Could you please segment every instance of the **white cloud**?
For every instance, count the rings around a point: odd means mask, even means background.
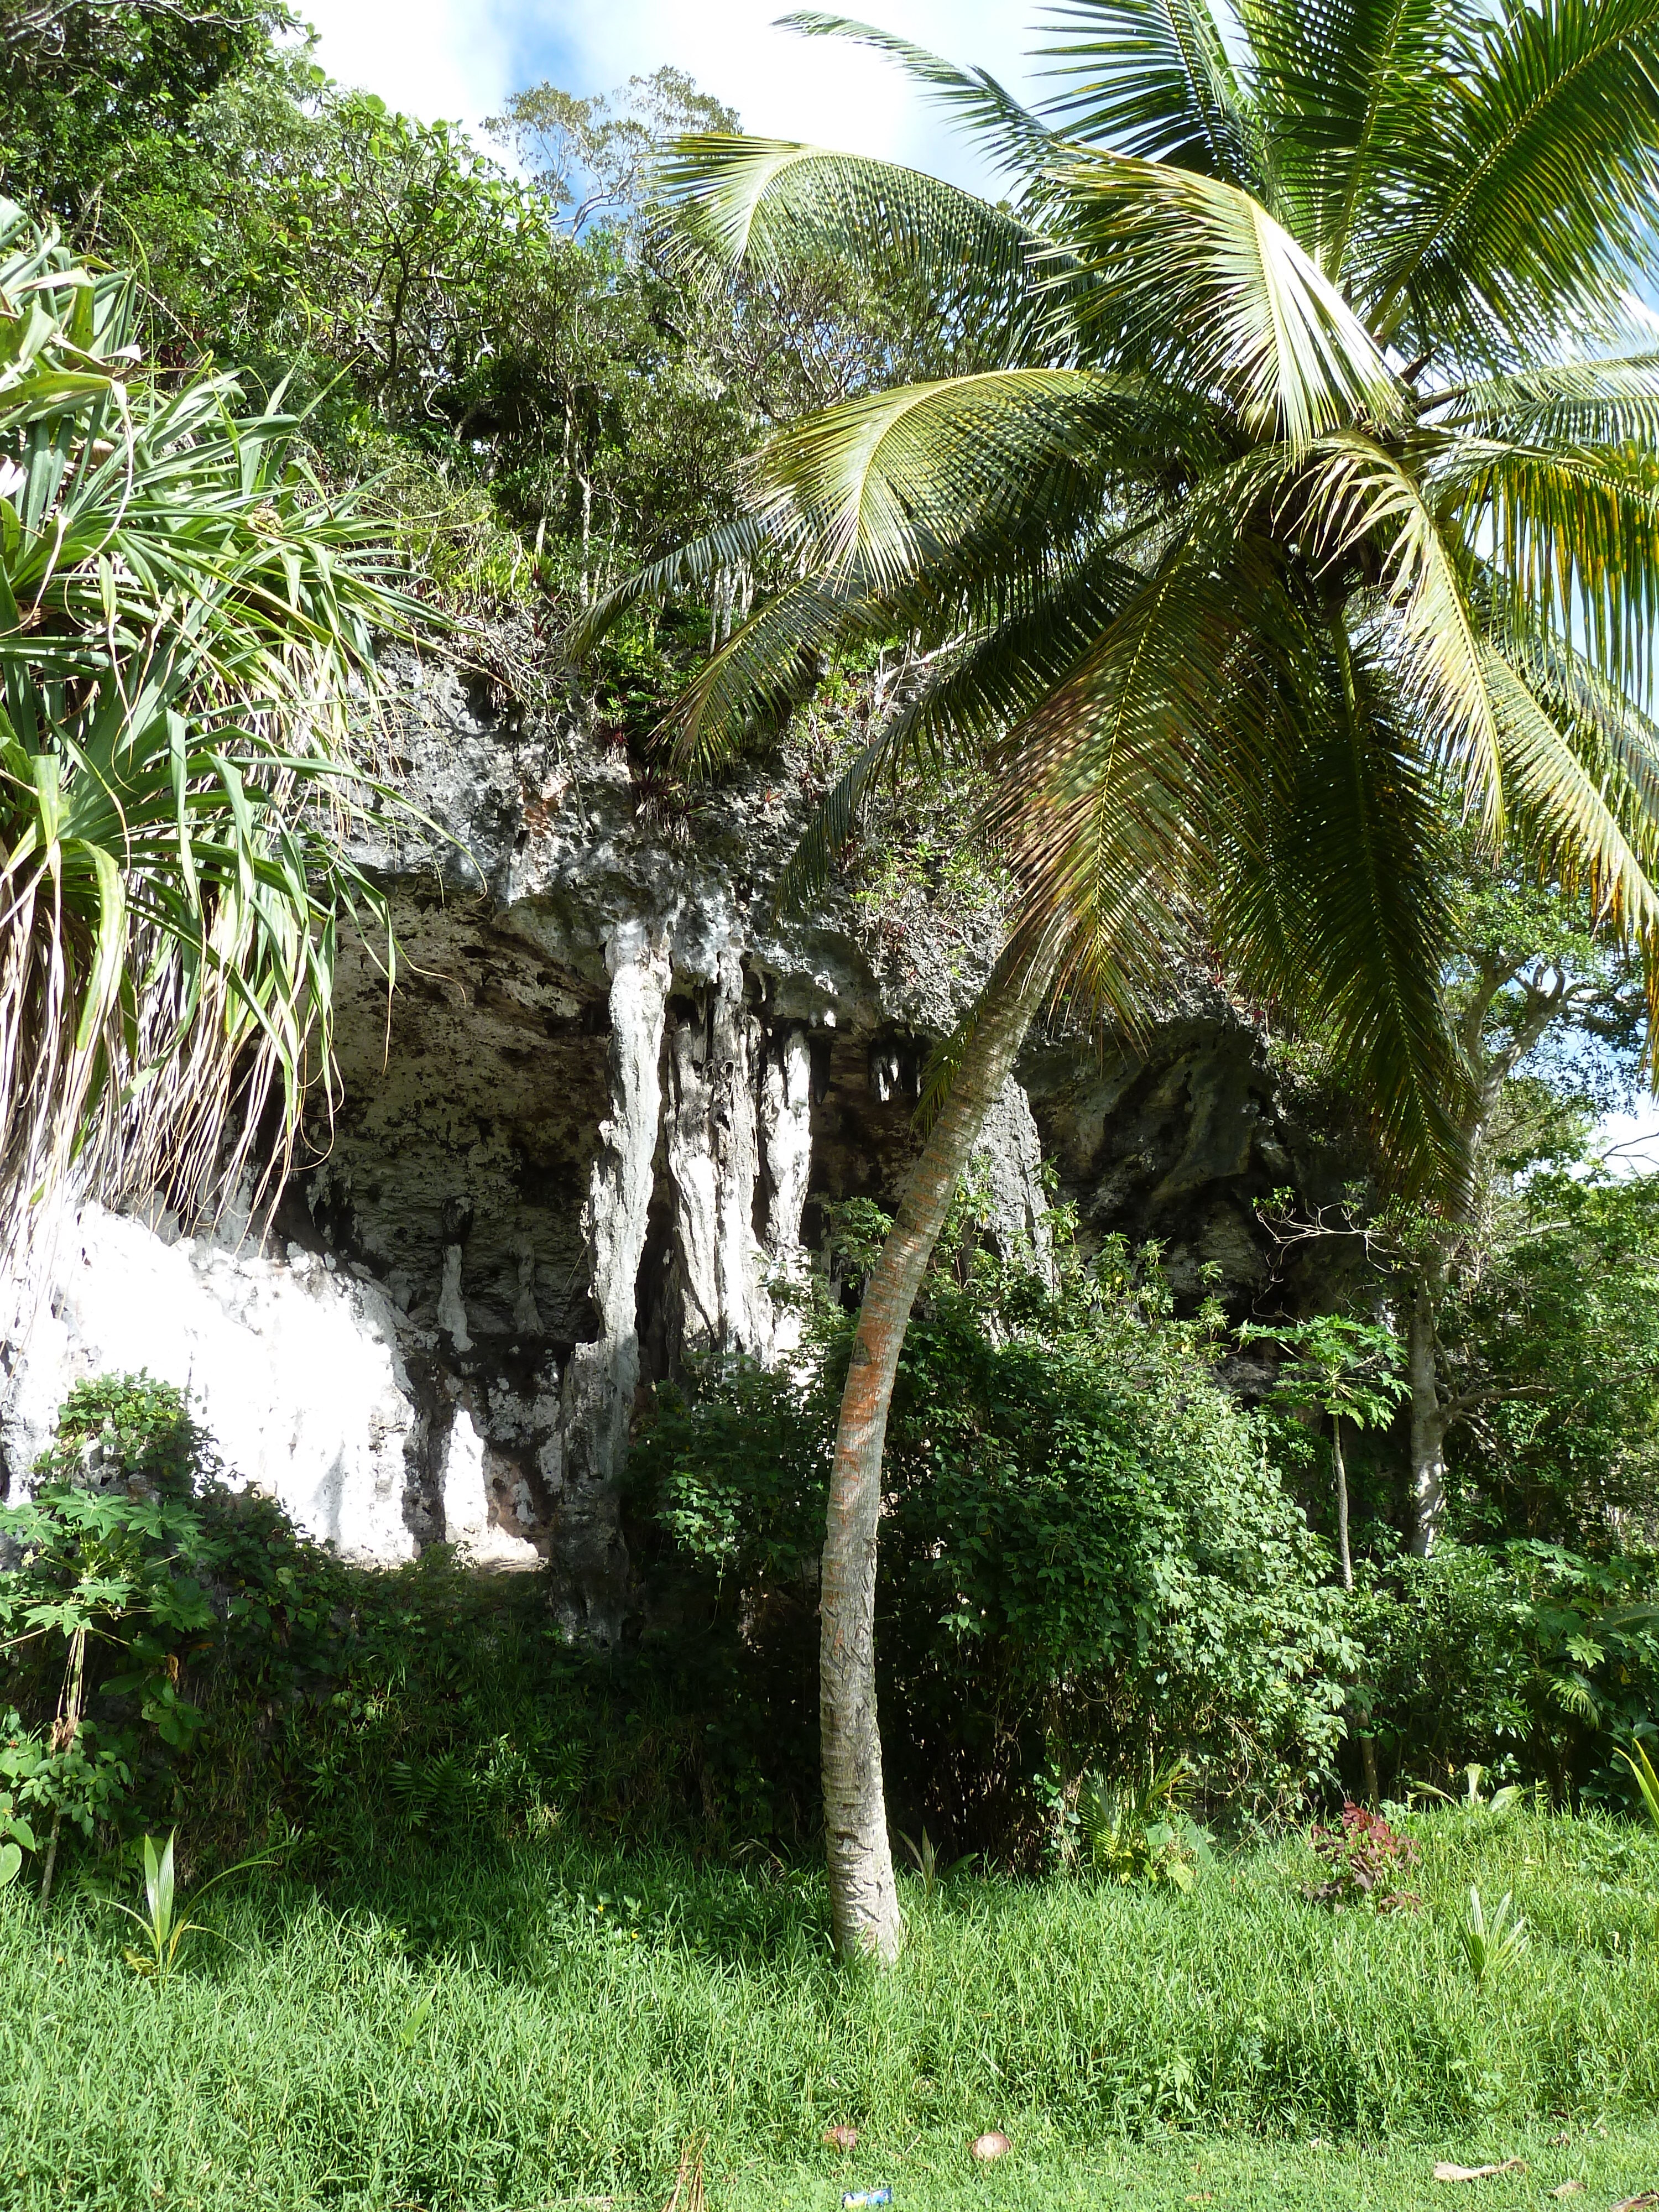
[[[838,42],[809,40],[773,27],[791,0],[720,0],[696,8],[677,0],[590,0],[579,15],[562,0],[300,0],[320,35],[318,59],[341,82],[362,85],[415,114],[478,121],[514,89],[546,76],[578,94],[599,93],[665,63],[687,70],[704,88],[738,109],[747,129],[918,163],[977,185],[987,181],[964,144],[886,60]],[[981,64],[1030,96],[1021,58],[1029,41],[1027,8],[981,0],[869,0],[869,15],[882,26],[965,63]]]
[[[513,19],[524,11],[495,0],[301,0],[296,10],[320,34],[316,59],[339,82],[374,92],[393,106],[429,121],[442,118],[475,124],[498,108],[513,85]]]

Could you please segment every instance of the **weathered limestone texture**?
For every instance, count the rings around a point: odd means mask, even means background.
[[[416,1546],[404,1511],[411,1470],[423,1446],[423,1422],[400,1351],[395,1312],[382,1291],[311,1251],[234,1253],[208,1239],[167,1241],[150,1229],[91,1204],[62,1223],[43,1263],[44,1285],[15,1286],[9,1344],[9,1387],[0,1406],[0,1444],[15,1497],[51,1434],[58,1407],[75,1381],[103,1372],[141,1370],[190,1390],[234,1475],[278,1498],[301,1525],[354,1559],[392,1563],[412,1557]]]
[[[629,1583],[618,1494],[630,1430],[647,1390],[689,1356],[714,1352],[787,1359],[800,1343],[799,1296],[833,1204],[855,1195],[890,1204],[915,1152],[914,1105],[930,1049],[969,1004],[995,951],[997,921],[911,888],[902,915],[875,919],[836,889],[812,913],[777,912],[771,892],[820,782],[783,752],[665,812],[618,748],[560,718],[530,722],[444,664],[404,659],[389,725],[398,775],[423,816],[453,833],[368,836],[358,851],[391,889],[401,944],[397,994],[364,947],[343,945],[335,994],[339,1086],[260,1251],[151,1229],[89,1207],[65,1225],[33,1332],[12,1325],[0,1350],[0,1481],[16,1495],[75,1376],[137,1366],[191,1387],[233,1473],[276,1493],[305,1526],[358,1558],[397,1562],[442,1539],[497,1568],[547,1562],[555,1605],[573,1632],[602,1643],[621,1633]],[[1176,1286],[1194,1295],[1218,1265],[1229,1294],[1246,1305],[1267,1277],[1255,1200],[1306,1175],[1255,1030],[1216,994],[1177,1006],[1140,1056],[1036,1040],[987,1125],[978,1169],[1000,1245],[1048,1259],[1041,1159],[1051,1157],[1088,1243],[1114,1231],[1163,1239]]]
[[[670,966],[665,948],[644,926],[632,922],[618,926],[610,944],[612,1110],[598,1131],[602,1149],[591,1170],[586,1224],[590,1255],[590,1295],[600,1324],[597,1339],[574,1346],[563,1379],[562,1480],[554,1515],[554,1553],[563,1610],[574,1627],[603,1641],[615,1632],[625,1596],[627,1568],[617,1496],[641,1374],[637,1285],[646,1242],[662,1100],[660,1061]]]

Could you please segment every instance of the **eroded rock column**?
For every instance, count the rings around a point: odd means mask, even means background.
[[[771,1276],[771,1354],[784,1358],[799,1348],[803,1331],[803,1306],[810,1264],[801,1241],[801,1227],[811,1166],[811,1057],[808,1038],[802,1030],[791,1026],[772,1040],[766,1058],[761,1091],[760,1112],[768,1188],[765,1254]]]
[[[761,1168],[761,1139],[754,1066],[762,1033],[745,1004],[741,964],[734,951],[721,957],[715,997],[708,1009],[690,1011],[672,1025],[669,1042],[670,1095],[666,1152],[673,1196],[679,1343],[685,1351],[715,1348],[763,1355],[771,1348],[772,1309],[765,1282],[765,1255],[754,1227]]]
[[[562,1382],[561,1480],[554,1516],[553,1555],[559,1564],[556,1601],[568,1626],[590,1641],[612,1641],[620,1627],[629,1566],[619,1524],[618,1490],[640,1373],[635,1288],[646,1239],[662,1097],[660,1065],[670,969],[666,948],[639,922],[619,925],[609,943],[611,1113],[599,1128],[600,1152],[591,1170],[585,1225],[591,1258],[591,1297],[600,1322],[598,1340],[574,1347]]]
[[[1041,1142],[1028,1096],[1012,1075],[985,1118],[972,1160],[985,1179],[994,1237],[1006,1259],[1024,1253],[1042,1273],[1052,1275],[1054,1262],[1052,1239],[1045,1215],[1050,1202],[1042,1188]]]

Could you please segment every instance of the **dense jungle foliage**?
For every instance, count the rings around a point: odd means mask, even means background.
[[[1469,862],[1455,994],[1484,1084],[1479,1202],[1458,1229],[1352,1188],[1264,1210],[1283,1264],[1253,1319],[1301,1322],[1321,1301],[1395,1339],[1407,1279],[1431,1282],[1450,1475],[1446,1529],[1429,1558],[1409,1553],[1400,1413],[1367,1426],[1242,1361],[1238,1312],[1176,1310],[1152,1251],[1089,1247],[1057,1210],[1054,1257],[994,1253],[969,1196],[908,1341],[892,1427],[878,1610],[890,1788],[900,1826],[1026,1867],[1075,1849],[1090,1778],[1182,1762],[1205,1820],[1243,1829],[1361,1790],[1363,1737],[1389,1796],[1477,1765],[1566,1802],[1626,1807],[1634,1790],[1614,1751],[1652,1730],[1659,1662],[1654,1479],[1659,1469],[1659,1184],[1595,1163],[1595,1116],[1633,1097],[1645,1046],[1632,971],[1579,900]],[[494,651],[471,617],[529,611],[541,628],[516,675],[556,690],[580,684],[637,752],[682,672],[732,621],[731,599],[625,626],[579,675],[548,644],[568,615],[667,544],[732,512],[733,468],[763,427],[879,384],[971,366],[970,316],[942,332],[902,288],[875,290],[828,252],[805,274],[716,281],[653,204],[648,149],[663,135],[727,120],[718,101],[671,70],[637,78],[607,102],[527,88],[477,143],[325,80],[283,9],[228,0],[214,9],[13,9],[1,21],[0,191],[58,224],[76,252],[139,273],[140,349],[167,374],[234,366],[250,410],[281,393],[322,483],[360,486],[427,599],[461,622],[465,650]],[[388,1842],[573,1826],[642,1838],[673,1832],[714,1850],[801,1842],[815,1822],[814,1583],[826,1463],[853,1295],[881,1224],[846,1216],[796,1364],[781,1371],[711,1367],[662,1389],[635,1452],[629,1503],[641,1632],[602,1659],[562,1649],[532,1586],[479,1584],[440,1552],[399,1575],[356,1573],[295,1534],[274,1506],[228,1489],[186,1404],[145,1378],[107,1378],[76,1394],[33,1503],[6,1512],[0,1593],[0,1875],[183,1817],[205,1853],[282,1841],[301,1863],[337,1868]],[[1274,1029],[1261,1030],[1306,1123],[1364,1169],[1318,1039]],[[1335,1571],[1334,1420],[1351,1486],[1355,1589]],[[849,719],[868,687],[844,671]]]

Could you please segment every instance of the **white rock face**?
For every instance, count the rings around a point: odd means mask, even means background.
[[[411,1558],[416,1547],[404,1518],[404,1495],[421,1422],[398,1345],[395,1311],[379,1287],[329,1270],[319,1258],[295,1248],[286,1261],[196,1239],[168,1243],[139,1223],[90,1204],[63,1221],[43,1265],[44,1284],[13,1285],[14,1318],[6,1333],[10,1387],[0,1402],[0,1440],[15,1498],[49,1437],[58,1407],[75,1381],[105,1372],[142,1370],[190,1391],[198,1417],[216,1439],[230,1477],[276,1496],[301,1527],[357,1560],[393,1564]]]
[[[445,1541],[461,1549],[476,1565],[495,1568],[533,1568],[539,1557],[534,1544],[509,1532],[490,1518],[485,1440],[477,1431],[468,1407],[458,1406],[445,1445],[442,1482]]]
[[[630,1433],[653,1384],[696,1348],[789,1360],[823,1207],[860,1193],[891,1203],[916,1149],[911,1113],[931,1040],[951,1027],[995,952],[995,918],[927,917],[882,951],[842,890],[810,914],[776,908],[769,893],[805,817],[770,763],[708,792],[678,825],[652,816],[621,750],[562,726],[528,730],[479,702],[457,670],[410,662],[397,720],[400,773],[423,817],[453,830],[462,846],[409,832],[359,852],[392,883],[403,955],[394,997],[360,944],[343,942],[335,992],[339,1090],[284,1200],[297,1243],[263,1252],[173,1240],[90,1206],[65,1225],[30,1330],[7,1318],[30,1294],[0,1274],[0,1468],[17,1496],[76,1378],[139,1368],[190,1389],[232,1474],[276,1495],[304,1528],[358,1559],[393,1564],[441,1540],[493,1566],[549,1563],[555,1608],[572,1632],[601,1644],[619,1635],[629,1600],[620,1487]],[[999,1242],[1042,1249],[1036,1132],[1024,1093],[1011,1084],[983,1139]]]

